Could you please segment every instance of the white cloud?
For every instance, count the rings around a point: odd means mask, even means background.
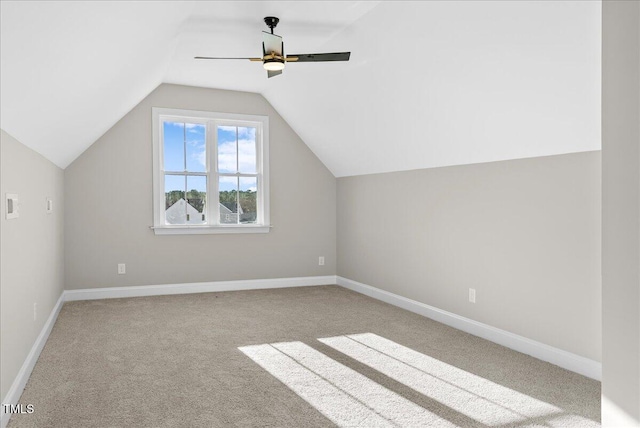
[[[256,130],[257,129],[253,128],[241,127],[242,128],[238,128],[238,138],[241,139],[251,140],[255,140]]]
[[[238,141],[239,168],[241,172],[247,172],[251,173],[256,172],[256,154],[255,139],[242,139]]]
[[[188,147],[187,153],[189,154],[190,159],[196,161],[204,167],[206,167],[206,147],[205,142],[199,139],[194,140],[190,140],[186,142]]]
[[[195,160],[199,163],[204,167],[206,168],[206,153],[204,150],[200,152],[198,152],[193,155]]]
[[[205,129],[205,125],[201,124],[186,123],[180,122],[164,122],[172,126],[177,127],[181,129],[186,128],[187,132],[191,134],[204,134]]]
[[[239,166],[240,171],[250,173],[256,172],[256,163],[255,140],[242,139],[238,141],[238,165],[236,164],[236,147],[234,141],[221,143],[218,146],[218,160],[219,170],[225,172],[236,172],[237,165]]]
[[[251,173],[256,173],[256,147],[255,143],[256,129],[249,127],[219,126],[218,129],[227,132],[238,132],[238,145],[237,152],[235,141],[219,142],[218,147],[218,167],[221,172],[236,172],[239,167],[240,172]],[[187,141],[191,159],[206,167],[207,156],[205,143],[202,138],[195,138]],[[204,125],[178,122],[166,122],[177,127],[185,127],[191,133],[199,134],[204,131]]]
[[[219,171],[226,172],[236,172],[236,153],[235,142],[226,142],[218,144],[218,163]]]
[[[204,125],[202,124],[198,124],[179,122],[164,122],[170,124],[177,127],[181,127],[184,125],[187,129],[191,129],[200,128],[204,129]]]

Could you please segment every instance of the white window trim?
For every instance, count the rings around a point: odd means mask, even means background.
[[[153,200],[154,222],[152,228],[156,235],[181,234],[218,234],[241,233],[268,233],[271,227],[270,223],[269,194],[269,120],[268,116],[249,115],[152,107],[153,167]],[[207,125],[206,137],[207,169],[207,196],[209,200],[218,193],[218,181],[213,179],[215,174],[213,168],[217,169],[217,132],[213,132],[210,128],[221,122],[226,124],[247,122],[258,123],[262,144],[257,144],[258,201],[257,224],[233,225],[217,224],[195,225],[169,225],[165,223],[164,214],[165,210],[164,173],[162,135],[162,121],[167,119],[183,120],[192,123],[202,123]],[[208,201],[206,214],[209,221],[219,222],[219,205]]]

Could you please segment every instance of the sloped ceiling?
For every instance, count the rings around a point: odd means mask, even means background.
[[[483,162],[594,150],[600,149],[600,3],[591,1],[559,2],[428,1],[424,2],[21,2],[1,1],[0,128],[64,168],[162,82],[262,93],[336,176],[343,176]],[[275,32],[283,36],[287,53],[352,51],[350,63],[288,64],[283,75],[268,80],[259,63],[232,61],[194,61],[193,56],[260,56],[263,16],[277,15],[281,20]]]

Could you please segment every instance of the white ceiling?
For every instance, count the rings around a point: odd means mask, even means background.
[[[162,82],[262,93],[336,176],[343,176],[483,162],[594,150],[600,149],[600,50],[601,4],[593,1],[519,2],[472,1],[390,2],[56,2],[1,2],[0,126],[11,135],[64,168]],[[261,56],[261,32],[267,28],[261,19],[270,14],[282,19],[275,32],[284,37],[286,53],[352,51],[350,63],[288,64],[283,75],[268,80],[259,63],[232,61],[194,61],[192,56]]]

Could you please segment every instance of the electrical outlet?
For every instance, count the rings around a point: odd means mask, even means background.
[[[476,290],[471,288],[469,290],[469,302],[474,303],[476,303]]]
[[[325,260],[324,256],[320,256],[319,258],[319,262],[318,262],[320,266],[326,265],[325,264]]]
[[[37,304],[38,303],[34,302],[33,307],[33,316],[35,322],[37,319]]]
[[[126,272],[126,265],[124,263],[120,263],[119,265],[118,263],[118,274],[125,274]]]

